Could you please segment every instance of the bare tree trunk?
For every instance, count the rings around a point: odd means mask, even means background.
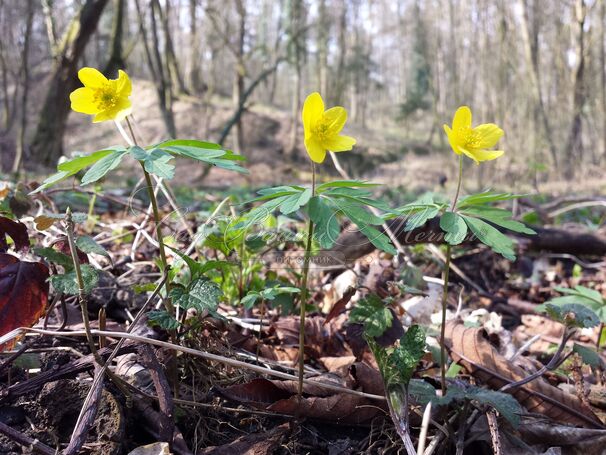
[[[24,154],[24,148],[27,123],[27,107],[29,92],[29,59],[30,45],[34,12],[34,0],[27,0],[27,12],[26,25],[22,56],[22,79],[21,113],[15,159],[13,163],[12,170],[13,174],[18,174],[20,170]]]
[[[246,29],[246,10],[243,0],[234,0],[236,9],[238,14],[238,25],[236,53],[236,71],[234,83],[233,98],[234,105],[237,111],[241,111],[237,118],[235,126],[236,132],[236,136],[234,142],[234,147],[237,151],[242,150],[243,144],[243,127],[241,118],[244,108],[243,100],[246,70],[244,60],[244,44]]]
[[[116,75],[119,69],[124,69],[126,65],[123,53],[123,28],[125,4],[124,0],[113,0],[114,9],[114,14],[112,28],[112,32],[110,48],[110,56],[103,72],[108,76],[112,76]]]
[[[188,79],[189,88],[191,93],[196,94],[203,92],[206,88],[201,76],[201,64],[200,37],[198,25],[197,9],[197,0],[189,0],[189,14],[191,19],[190,34],[190,65]]]
[[[558,160],[557,151],[543,100],[540,84],[538,57],[538,22],[537,17],[539,8],[535,7],[533,12],[534,26],[532,32],[532,39],[529,23],[529,11],[528,0],[518,0],[520,8],[523,12],[520,16],[522,24],[521,31],[525,54],[529,69],[529,73],[532,92],[542,121],[546,140],[548,143],[552,159],[557,170],[558,166]]]
[[[575,27],[577,40],[576,44],[577,58],[577,65],[573,77],[573,117],[566,149],[566,158],[565,177],[569,179],[573,177],[575,172],[575,164],[582,162],[584,158],[582,138],[582,110],[585,103],[584,73],[585,69],[585,33],[584,28],[586,16],[586,6],[583,0],[576,0],[575,5],[575,14],[576,22]]]
[[[302,2],[298,0],[294,0],[290,2],[289,8],[290,16],[289,20],[290,24],[290,45],[292,50],[293,64],[295,70],[293,88],[292,113],[290,143],[286,150],[288,156],[293,156],[297,149],[298,128],[300,121],[300,116],[299,112],[301,103],[301,80],[303,52],[301,41],[301,35],[303,16],[304,14]]]
[[[606,0],[601,0],[600,17],[601,15],[600,42],[600,56],[601,78],[601,85],[602,117],[602,129],[603,151],[603,156],[606,160]]]
[[[166,0],[165,5],[165,10],[163,11],[158,1],[155,2],[161,21],[164,35],[165,53],[165,62],[168,70],[167,74],[171,84],[176,90],[179,93],[187,94],[188,92],[182,76],[174,49],[170,27],[170,17],[171,5],[170,0]]]
[[[339,19],[338,38],[339,57],[337,63],[336,74],[340,76],[335,79],[332,91],[331,89],[332,101],[331,105],[341,105],[343,101],[347,80],[344,70],[346,61],[347,37],[347,7],[348,3],[344,0],[341,0],[341,14]]]
[[[42,9],[44,17],[47,34],[52,57],[56,59],[58,52],[58,42],[54,17],[53,12],[53,0],[42,0]]]
[[[31,147],[32,157],[39,163],[52,167],[63,153],[63,139],[67,118],[70,111],[69,93],[73,91],[78,85],[77,78],[78,62],[91,36],[95,31],[102,12],[109,0],[87,0],[69,26],[67,30],[51,75],[49,88],[40,113],[35,135]]]
[[[319,23],[317,33],[318,64],[317,62],[318,70],[318,87],[323,97],[328,97],[327,89],[328,91],[328,42],[330,22],[328,16],[326,0],[320,0],[318,8]]]

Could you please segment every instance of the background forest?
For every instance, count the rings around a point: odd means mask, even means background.
[[[133,77],[138,95],[133,100],[142,134],[150,141],[171,137],[201,137],[224,144],[247,156],[254,172],[251,183],[276,180],[303,156],[299,116],[304,95],[319,90],[331,105],[346,105],[358,145],[344,160],[352,173],[396,185],[431,188],[455,172],[442,129],[458,105],[469,104],[480,122],[491,118],[507,132],[501,146],[508,152],[505,159],[468,171],[476,173],[478,187],[503,183],[521,189],[563,190],[561,181],[583,176],[582,188],[599,186],[606,153],[606,1],[485,0],[371,1],[347,0],[44,0],[0,1],[0,6],[0,103],[0,142],[3,171],[38,170],[54,167],[60,156],[78,150],[88,151],[119,140],[111,125],[101,126],[98,140],[83,136],[91,130],[86,117],[70,115],[68,94],[77,87],[76,69],[85,65],[101,68],[111,78],[123,67]],[[200,174],[187,177],[203,185]]]

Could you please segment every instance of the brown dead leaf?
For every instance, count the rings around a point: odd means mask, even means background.
[[[205,455],[231,455],[235,454],[250,455],[270,455],[276,452],[289,429],[289,424],[285,423],[267,432],[261,432],[242,436],[234,441],[221,446],[207,447],[198,453]]]
[[[0,217],[0,252],[6,252],[8,248],[7,240],[6,237],[10,237],[13,241],[15,250],[18,251],[25,249],[29,247],[29,237],[26,226],[22,223],[10,219],[5,217]]]
[[[465,326],[457,321],[450,321],[446,327],[445,343],[450,350],[453,360],[460,364],[471,374],[496,390],[508,384],[525,378],[528,374],[501,355],[497,351],[490,343],[484,330]],[[591,409],[584,405],[574,396],[552,386],[543,379],[539,378],[532,382],[508,391],[530,412],[543,414],[559,422],[585,427],[600,428],[605,427]]]
[[[5,334],[21,326],[32,326],[44,313],[48,298],[49,285],[47,281],[49,274],[48,268],[44,264],[40,263],[22,261],[18,258],[9,254],[0,254],[0,334]],[[11,347],[15,342],[0,345],[0,350]]]
[[[349,287],[344,293],[342,297],[334,304],[329,312],[326,317],[324,324],[326,324],[339,315],[345,308],[353,296],[357,291],[354,287]]]

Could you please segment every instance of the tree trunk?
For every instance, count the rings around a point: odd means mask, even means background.
[[[42,7],[49,44],[51,55],[53,59],[57,57],[57,48],[58,50],[56,27],[54,18],[53,13],[53,0],[42,0]]]
[[[31,147],[32,158],[38,163],[48,166],[54,166],[63,153],[63,137],[70,108],[69,94],[78,87],[77,75],[78,63],[89,40],[96,28],[102,12],[109,0],[87,0],[68,27],[51,74],[49,88],[40,113],[35,135]]]
[[[103,72],[110,77],[117,76],[118,69],[124,69],[126,65],[123,53],[123,29],[125,4],[124,0],[113,0],[114,6],[114,14],[112,28],[112,32],[110,48],[110,56]]]
[[[243,127],[241,118],[244,108],[244,104],[243,99],[246,70],[244,60],[244,44],[246,29],[246,12],[243,0],[235,0],[235,4],[238,15],[238,30],[236,52],[236,69],[233,94],[232,96],[235,109],[240,112],[237,118],[235,126],[236,132],[236,136],[234,142],[234,148],[237,152],[243,148]]]
[[[190,34],[190,65],[188,79],[189,88],[191,93],[195,94],[199,94],[205,91],[206,88],[201,76],[201,65],[200,36],[197,21],[197,0],[190,0],[189,5],[189,14],[191,19]]]
[[[156,1],[157,10],[160,16],[164,35],[165,53],[165,62],[168,70],[167,73],[171,84],[178,93],[188,94],[188,92],[182,76],[174,49],[170,27],[170,0],[166,0],[164,12],[159,3]]]
[[[27,107],[29,92],[29,60],[30,44],[34,12],[34,0],[28,0],[27,5],[27,9],[26,28],[25,32],[22,56],[22,71],[23,85],[21,99],[21,112],[15,159],[13,163],[12,170],[13,174],[18,174],[20,170],[24,154],[26,129],[27,125]]]

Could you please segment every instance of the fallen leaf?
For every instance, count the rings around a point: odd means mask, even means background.
[[[342,297],[334,304],[325,319],[324,324],[326,324],[339,315],[345,308],[353,296],[357,291],[354,287],[349,287],[344,293]]]
[[[44,312],[48,299],[49,285],[47,281],[49,274],[48,268],[43,263],[22,261],[16,257],[8,254],[0,254],[0,334],[4,334],[22,326],[30,326],[37,322]],[[0,346],[0,351],[4,348],[12,348],[14,341]]]
[[[17,221],[15,221],[5,217],[0,217],[0,252],[6,252],[8,248],[8,245],[6,237],[10,237],[13,241],[15,250],[18,251],[29,248],[29,237],[26,225]]]
[[[496,390],[510,383],[524,379],[528,374],[523,370],[501,355],[497,351],[488,341],[486,333],[483,329],[468,327],[457,321],[449,321],[446,327],[445,342],[451,353],[453,360],[462,366],[471,374]],[[584,405],[578,398],[552,386],[540,377],[530,383],[508,390],[529,412],[543,414],[557,421],[583,427],[604,428],[603,424],[590,408]]]
[[[171,453],[169,449],[169,444],[165,442],[156,442],[148,445],[140,446],[128,453],[128,455],[170,455]]]
[[[47,216],[48,215],[40,215],[36,217],[35,216],[34,221],[36,225],[36,229],[41,231],[45,230],[49,228],[56,222],[60,220],[60,218]]]
[[[266,432],[261,432],[242,436],[234,441],[221,446],[207,447],[198,452],[200,455],[230,455],[234,454],[251,455],[270,455],[276,453],[289,429],[289,424],[285,423]]]

